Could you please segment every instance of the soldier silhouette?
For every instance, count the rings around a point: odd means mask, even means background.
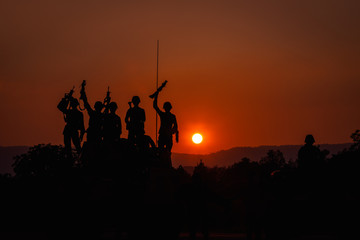
[[[85,90],[86,81],[84,80],[81,86],[81,94],[80,99],[83,100],[84,107],[87,111],[89,118],[88,127],[86,131],[87,135],[87,141],[83,143],[82,153],[80,159],[83,165],[85,165],[91,169],[96,169],[98,163],[98,159],[101,159],[102,130],[104,114],[101,112],[104,106],[101,101],[96,101],[94,105],[94,110],[89,104]]]
[[[163,104],[163,108],[165,112],[160,110],[158,106],[158,95],[160,91],[156,91],[154,95],[153,106],[157,113],[159,114],[160,118],[160,125],[158,141],[158,147],[162,154],[165,154],[164,158],[167,163],[167,165],[171,167],[172,166],[171,159],[171,150],[173,146],[173,134],[176,134],[176,142],[178,142],[178,127],[177,123],[176,116],[170,112],[172,108],[172,106],[170,102],[166,102]]]
[[[313,145],[315,141],[314,137],[310,134],[305,137],[305,145],[300,148],[298,152],[298,157],[297,161],[299,173],[299,183],[302,188],[307,191],[311,190],[315,193],[319,192],[320,187],[323,177],[323,172],[325,165],[325,157],[320,150],[318,146]]]
[[[143,136],[145,133],[144,129],[145,115],[145,110],[139,107],[140,99],[137,95],[132,98],[132,102],[129,103],[130,108],[127,110],[125,118],[126,128],[128,131],[128,138],[132,143],[136,143],[138,138]],[[132,107],[131,108],[131,103],[133,103],[135,107]]]
[[[57,107],[64,115],[64,119],[66,123],[63,131],[64,139],[64,143],[65,149],[67,156],[71,156],[71,140],[75,147],[78,154],[82,153],[81,152],[81,142],[83,138],[85,131],[83,113],[78,109],[79,103],[77,99],[72,97],[73,91],[72,89],[68,94],[65,94],[65,96],[59,103]]]
[[[100,101],[96,101],[94,105],[94,109],[91,107],[88,101],[85,91],[85,85],[86,83],[84,79],[82,86],[80,99],[83,100],[84,106],[89,116],[89,120],[88,127],[86,131],[87,135],[87,143],[94,144],[92,143],[97,144],[101,143],[102,137],[102,126],[104,114],[103,115],[102,110],[104,106],[102,102]]]
[[[326,197],[333,189],[332,183],[329,184],[329,175],[325,168],[326,164],[324,152],[320,151],[319,146],[314,145],[315,141],[314,137],[310,134],[305,137],[305,144],[298,150],[298,177],[295,178],[297,186],[297,194],[301,194],[301,202],[297,202],[302,212],[298,212],[301,222],[298,222],[296,231],[300,232],[304,234],[322,229],[326,225],[323,225],[325,219],[330,216],[318,209],[323,206],[327,206],[328,197]],[[327,208],[326,211],[332,211],[331,208]],[[323,215],[320,220],[320,215]]]
[[[116,103],[117,102],[111,102],[106,106],[105,110],[103,126],[103,139],[106,144],[111,144],[120,140],[120,136],[122,132],[121,120],[119,116],[115,113],[118,107]]]
[[[315,142],[313,135],[309,134],[305,137],[305,145],[300,148],[298,152],[298,166],[300,170],[309,171],[316,171],[320,169],[322,167],[323,163],[323,159],[319,147],[313,145]]]

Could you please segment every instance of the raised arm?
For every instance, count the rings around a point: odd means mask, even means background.
[[[83,100],[84,106],[88,113],[92,112],[93,111],[94,111],[91,107],[89,103],[86,95],[85,92],[83,92],[81,98]]]
[[[158,94],[157,94],[154,96],[153,107],[156,111],[159,115],[160,114],[163,112],[159,109],[158,104]]]
[[[86,79],[85,81],[84,79],[81,85],[80,95],[80,99],[83,100],[84,106],[88,113],[89,114],[94,111],[91,107],[88,101],[85,90],[86,83]]]

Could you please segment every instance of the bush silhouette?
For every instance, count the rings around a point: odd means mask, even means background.
[[[35,177],[54,176],[58,174],[66,168],[72,167],[72,160],[66,157],[64,148],[58,145],[44,144],[39,144],[30,148],[28,152],[21,155],[15,156],[15,161],[13,165],[13,169],[17,177]]]

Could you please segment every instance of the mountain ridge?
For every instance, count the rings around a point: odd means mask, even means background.
[[[297,155],[298,151],[303,145],[260,145],[262,146],[249,147],[251,146],[241,147],[235,147],[225,150],[221,150],[213,153],[207,154],[195,154],[177,153],[173,153],[172,156],[173,165],[177,167],[178,165],[187,166],[192,166],[196,165],[200,162],[200,158],[204,163],[204,164],[210,167],[218,166],[219,167],[225,166],[226,167],[238,162],[243,158],[246,157],[253,161],[259,161],[263,156],[264,158],[269,150],[279,150],[283,153],[285,160],[289,161],[291,160],[295,161],[297,159]],[[328,150],[330,156],[350,147],[353,143],[342,143],[338,144],[321,144],[317,145],[322,150]]]
[[[241,161],[242,158],[246,157],[253,161],[259,161],[263,156],[264,158],[269,150],[279,150],[283,153],[285,160],[296,160],[298,151],[302,145],[262,145],[260,146],[254,146],[236,147],[207,154],[196,154],[176,153],[172,153],[172,161],[174,167],[183,166],[195,166],[202,160],[204,164],[210,167],[225,167],[230,166],[235,163]],[[0,174],[8,173],[12,175],[14,174],[12,167],[15,156],[20,155],[27,152],[30,146],[0,146]],[[327,149],[330,153],[330,156],[350,147],[352,143],[342,143],[338,144],[318,144],[321,150]]]

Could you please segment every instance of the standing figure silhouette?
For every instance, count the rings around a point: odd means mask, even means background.
[[[83,101],[84,107],[87,111],[89,118],[88,127],[86,131],[87,136],[87,140],[83,144],[82,151],[80,159],[83,165],[90,167],[90,169],[96,169],[99,159],[101,159],[102,134],[102,130],[104,117],[104,115],[101,110],[105,107],[101,101],[96,101],[94,105],[94,110],[90,105],[88,101],[87,96],[85,92],[85,87],[86,83],[84,79],[80,93],[81,93],[80,99]]]
[[[79,103],[77,99],[72,97],[73,90],[71,90],[69,94],[65,94],[65,96],[59,103],[57,107],[64,115],[64,119],[66,123],[63,131],[64,139],[64,143],[66,154],[70,157],[72,152],[71,149],[71,140],[75,147],[78,154],[82,153],[81,152],[81,143],[83,136],[85,132],[84,121],[83,113],[78,109]]]
[[[161,154],[163,154],[163,157],[167,165],[171,167],[172,166],[171,159],[171,152],[173,145],[173,134],[178,134],[178,126],[176,118],[176,116],[170,112],[172,108],[172,106],[170,102],[166,102],[163,104],[163,108],[165,112],[160,110],[158,106],[158,95],[159,91],[157,91],[154,97],[153,104],[153,106],[157,113],[159,114],[160,118],[160,125],[158,141],[158,146]],[[176,142],[178,142],[178,137],[176,137]]]
[[[89,116],[89,120],[88,127],[86,131],[87,135],[87,143],[93,144],[100,144],[102,139],[102,126],[104,115],[101,110],[105,107],[101,101],[96,101],[94,105],[94,109],[91,107],[88,101],[87,96],[85,92],[85,80],[82,85],[81,94],[81,95],[80,99],[83,100],[84,106]]]
[[[313,145],[315,142],[313,135],[309,134],[305,137],[305,142],[304,146],[301,147],[298,152],[298,165],[299,169],[308,172],[315,172],[322,168],[323,164],[323,159],[319,147]]]
[[[106,144],[108,144],[113,145],[111,144],[120,140],[120,136],[122,132],[121,120],[119,116],[115,113],[118,107],[116,103],[117,102],[111,102],[106,106],[103,125],[103,139]]]
[[[137,95],[132,98],[132,102],[129,102],[130,108],[127,110],[125,118],[126,127],[128,131],[128,138],[132,143],[136,143],[138,138],[139,138],[145,134],[144,126],[145,118],[145,110],[139,107],[140,99]],[[131,107],[131,103],[133,103],[135,107]]]

